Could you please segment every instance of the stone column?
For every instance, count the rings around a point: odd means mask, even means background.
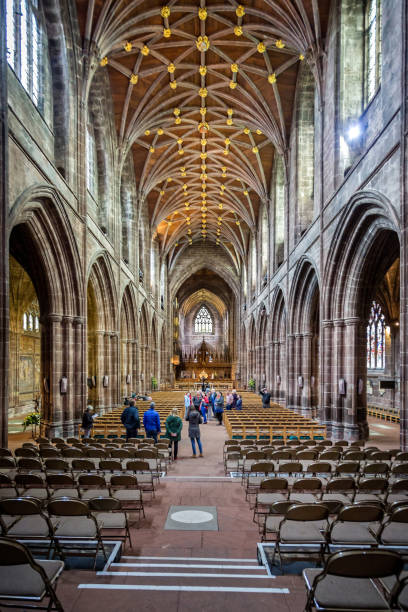
[[[320,352],[320,365],[321,379],[320,383],[321,395],[321,404],[320,419],[322,424],[326,426],[326,431],[327,437],[331,437],[333,423],[332,422],[333,415],[332,406],[332,383],[333,335],[333,322],[325,319],[322,323],[322,336]]]
[[[81,317],[74,317],[73,321],[74,339],[74,375],[73,373],[74,383],[72,392],[73,394],[73,415],[74,433],[81,421],[82,413],[84,412],[87,402],[87,386],[85,366],[85,346],[86,348],[84,319]]]
[[[49,314],[40,321],[44,327],[44,332],[42,335],[41,358],[42,364],[41,372],[42,378],[42,404],[43,408],[42,413],[45,433],[48,437],[59,436],[63,435],[63,405],[60,393],[60,381],[62,374],[62,335],[61,330],[62,316],[55,314]]]
[[[110,405],[113,408],[121,404],[120,395],[121,397],[120,382],[120,370],[119,347],[119,332],[111,332],[110,335],[109,349],[110,369],[109,393]]]
[[[367,419],[365,387],[366,389],[366,368],[364,360],[365,352],[365,341],[363,345],[362,343],[365,339],[365,333],[363,337],[361,331],[363,327],[362,323],[358,317],[345,319],[345,367],[346,395],[344,401],[344,435],[347,440],[367,439],[369,434]]]
[[[96,374],[96,395],[95,406],[103,411],[105,405],[104,396],[103,378],[105,371],[105,361],[104,356],[105,352],[104,339],[105,332],[101,330],[95,331],[96,345],[96,357],[95,361],[96,369],[95,376]]]
[[[63,316],[61,326],[61,335],[62,339],[61,346],[62,351],[61,360],[61,376],[67,377],[68,385],[66,394],[60,394],[63,413],[63,430],[64,436],[70,435],[73,429],[74,399],[74,348],[74,341],[73,318],[69,316]]]
[[[302,409],[310,413],[312,409],[312,389],[311,385],[312,365],[312,342],[313,334],[310,332],[305,332],[302,337],[302,355],[301,360],[302,374],[304,382],[301,401]]]
[[[295,365],[294,388],[294,409],[297,411],[301,411],[302,405],[302,401],[305,377],[304,374],[304,366],[302,358],[302,353],[303,335],[299,333],[296,333],[294,339],[294,361]],[[299,387],[299,377],[303,377],[303,387]]]
[[[286,358],[287,370],[287,388],[287,407],[291,408],[292,410],[295,409],[297,385],[296,357],[295,354],[295,334],[287,334],[287,341],[288,345]]]
[[[339,390],[339,379],[344,378],[343,363],[344,343],[343,339],[344,319],[334,319],[332,354],[333,356],[332,362],[333,363],[331,380],[332,386],[332,422],[333,420],[332,430],[334,439],[340,439],[344,437],[344,396],[340,395]]]
[[[0,0],[0,40],[0,373],[0,445],[6,448],[8,441],[8,408],[9,404],[8,391],[9,344],[9,260],[8,217],[9,206],[8,201],[8,101],[7,78],[6,31],[4,25],[6,21],[6,0]]]

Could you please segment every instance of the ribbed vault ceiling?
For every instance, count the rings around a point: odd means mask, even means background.
[[[297,73],[302,62],[309,63],[318,84],[322,33],[326,28],[329,0],[252,0],[241,5],[231,0],[221,3],[211,0],[182,1],[172,0],[166,4],[151,0],[77,0],[79,16],[83,29],[85,53],[93,59],[88,66],[88,87],[95,72],[101,66],[109,71],[113,95],[119,147],[118,168],[130,152],[133,156],[139,201],[148,207],[152,231],[158,235],[163,252],[168,252],[203,238],[219,242],[239,257],[245,254],[248,233],[256,224],[260,204],[270,197],[274,151],[286,154]]]
[[[226,306],[224,302],[215,294],[213,292],[206,289],[200,289],[188,297],[183,303],[180,308],[180,312],[185,316],[193,309],[199,306],[200,304],[205,303],[213,305],[222,318],[224,315],[226,310]]]

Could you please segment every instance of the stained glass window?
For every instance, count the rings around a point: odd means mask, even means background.
[[[371,308],[367,329],[367,367],[370,369],[384,369],[385,365],[385,318],[380,305],[373,300]]]
[[[195,333],[213,333],[213,323],[212,318],[208,310],[205,306],[201,306],[195,318],[194,329]]]
[[[381,80],[381,0],[366,0],[365,17],[365,61],[364,97],[365,106],[369,103],[375,94]]]

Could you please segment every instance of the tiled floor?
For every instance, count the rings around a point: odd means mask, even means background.
[[[215,566],[227,563],[242,563],[246,567],[256,566],[256,545],[260,538],[239,480],[224,478],[222,454],[225,430],[213,421],[201,427],[204,457],[193,459],[185,426],[178,459],[172,466],[167,477],[162,479],[155,498],[146,502],[146,519],[141,521],[139,528],[132,528],[133,549],[125,549],[124,555],[137,559],[123,559],[124,563],[148,563],[143,568],[149,576],[115,575],[98,576],[92,571],[65,571],[59,583],[58,592],[66,612],[99,612],[112,609],[116,612],[140,610],[175,612],[220,612],[250,610],[255,612],[273,609],[275,612],[302,611],[305,603],[305,592],[302,578],[298,576],[251,578],[256,569],[237,570],[240,575],[248,574],[248,578],[206,578],[197,576],[190,578],[151,575],[158,570],[148,566],[152,563],[163,563],[163,557],[185,559],[188,566],[191,559],[211,559],[206,565]],[[213,506],[217,508],[219,531],[204,531],[164,530],[168,509],[172,506]],[[399,446],[399,426],[370,418],[371,442],[381,448]],[[168,567],[162,569],[163,574],[170,572],[217,573],[225,574],[227,570],[212,568],[192,570]],[[97,585],[97,588],[77,588],[81,585]],[[164,561],[169,565],[181,563],[174,560]],[[21,444],[22,438],[20,433],[14,444]],[[176,590],[158,590],[158,587],[170,587]],[[157,590],[140,590],[149,585]],[[150,561],[140,561],[139,557],[149,557]],[[222,590],[226,586],[233,591],[228,593]],[[199,587],[200,591],[184,590]],[[204,561],[191,561],[199,565]],[[232,592],[242,588],[245,592]]]

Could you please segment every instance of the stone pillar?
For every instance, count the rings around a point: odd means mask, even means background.
[[[311,384],[312,368],[312,342],[313,334],[310,332],[305,332],[302,337],[302,353],[301,362],[303,381],[303,385],[301,403],[302,409],[310,413],[312,409],[312,388]]]
[[[344,319],[334,319],[332,354],[333,356],[332,364],[333,364],[331,377],[332,395],[332,431],[334,439],[342,439],[344,436],[344,396],[339,394],[339,382],[341,378],[344,378],[343,363],[344,344],[343,339]]]
[[[333,334],[333,322],[325,319],[322,323],[322,335],[320,355],[320,365],[321,379],[320,383],[321,395],[321,400],[320,419],[322,424],[326,426],[326,431],[327,437],[331,437],[333,423],[332,422],[333,415],[332,408],[332,384]]]
[[[104,399],[104,395],[103,378],[105,371],[105,363],[104,354],[105,350],[104,343],[104,331],[100,330],[95,332],[96,344],[96,357],[95,361],[96,369],[95,376],[96,374],[96,394],[95,407],[97,407],[99,412],[104,409],[105,404]]]
[[[296,366],[295,351],[295,334],[287,334],[287,343],[288,343],[286,359],[287,369],[287,408],[295,409],[296,396],[297,376]]]
[[[304,373],[304,366],[302,358],[302,353],[303,335],[299,333],[296,333],[294,339],[294,362],[295,366],[294,387],[294,409],[297,411],[301,411],[302,404],[303,388],[299,386],[299,377],[303,377],[303,387],[305,378]]]
[[[0,0],[0,23],[4,25],[0,28],[0,373],[0,446],[7,446],[8,440],[8,407],[9,403],[8,392],[9,344],[9,266],[8,213],[9,209],[8,202],[8,104],[7,79],[6,30],[4,26],[6,22],[6,0]]]
[[[344,401],[344,435],[347,440],[367,439],[369,431],[367,422],[366,399],[365,391],[366,385],[366,368],[364,360],[365,354],[365,335],[362,334],[363,325],[358,317],[345,319],[345,366],[344,364],[346,387],[346,395]]]
[[[110,369],[109,393],[110,405],[113,408],[121,404],[120,395],[121,397],[120,384],[120,370],[119,347],[119,332],[111,332],[110,337],[109,349]]]
[[[44,332],[42,335],[41,358],[42,363],[41,374],[43,378],[42,383],[42,412],[44,432],[48,437],[59,436],[63,436],[63,422],[64,418],[62,397],[60,393],[60,382],[62,374],[62,332],[61,328],[62,316],[55,314],[50,314],[41,319],[41,323],[44,327]]]
[[[85,366],[86,361],[85,358],[86,344],[84,320],[82,317],[74,317],[73,321],[74,337],[74,383],[72,391],[73,395],[73,417],[74,429],[73,433],[78,430],[78,426],[81,422],[81,418],[87,403],[87,386]]]

